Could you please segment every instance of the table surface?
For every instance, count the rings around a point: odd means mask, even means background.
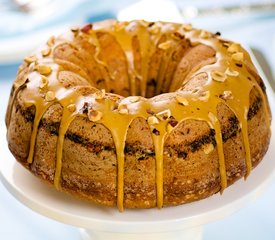
[[[62,239],[71,240],[79,240],[80,236],[77,229],[71,226],[66,225],[47,218],[36,213],[24,206],[11,196],[1,183],[0,186],[0,239],[7,240],[13,240],[17,239],[28,240],[37,240],[35,239],[50,240]],[[275,240],[275,210],[274,206],[275,196],[275,184],[274,182],[262,196],[239,211],[231,216],[219,221],[206,225],[204,233],[204,240],[216,240],[220,239],[227,240],[232,239],[239,240],[243,239],[258,240],[258,239],[271,240]],[[236,21],[226,25],[225,28],[218,20],[214,23],[210,21],[207,22],[200,19],[195,20],[195,25],[215,31],[221,31],[223,36],[256,48],[261,51],[270,65],[271,69],[275,69],[275,13],[269,15],[247,18],[241,21]],[[18,65],[0,65],[0,121],[3,122],[11,84],[15,76]],[[0,157],[5,158],[2,154],[0,145]]]

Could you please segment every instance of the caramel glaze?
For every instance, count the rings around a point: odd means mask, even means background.
[[[246,178],[252,169],[247,126],[247,115],[249,107],[249,97],[252,87],[256,88],[262,96],[268,127],[270,123],[270,117],[266,97],[256,80],[248,70],[246,64],[252,64],[247,52],[236,43],[232,52],[232,42],[224,40],[214,34],[193,28],[189,25],[159,22],[151,23],[143,21],[119,22],[112,20],[102,22],[87,26],[81,29],[75,29],[69,36],[51,39],[47,47],[51,49],[51,53],[47,56],[37,53],[33,62],[28,62],[27,66],[28,72],[25,79],[16,80],[12,97],[14,100],[24,84],[24,102],[27,107],[34,105],[36,109],[29,149],[28,163],[32,163],[37,132],[39,123],[43,115],[52,104],[58,102],[63,108],[63,114],[58,135],[56,168],[54,182],[55,187],[59,188],[62,165],[62,156],[64,137],[70,124],[76,116],[87,115],[88,111],[83,111],[83,106],[88,103],[89,109],[101,116],[91,120],[102,124],[110,130],[115,144],[118,164],[117,191],[117,208],[123,212],[124,184],[124,150],[127,131],[129,126],[134,119],[140,117],[147,119],[155,113],[170,110],[169,115],[150,126],[155,150],[157,202],[158,209],[163,206],[163,151],[165,139],[177,124],[187,119],[205,120],[215,132],[215,137],[219,159],[219,165],[221,180],[220,193],[227,187],[227,181],[223,149],[223,144],[220,124],[217,117],[217,105],[224,102],[235,114],[238,119],[242,133],[246,156]],[[101,33],[107,33],[113,36],[124,52],[126,60],[130,90],[127,98],[111,93],[102,94],[92,81],[87,80],[91,85],[90,92],[79,91],[75,88],[66,88],[58,81],[61,68],[53,58],[52,53],[56,47],[69,41],[73,44],[74,39],[80,36],[87,39],[95,48],[94,59],[99,65],[107,70],[111,80],[117,81],[115,74],[108,71],[108,63],[100,55],[102,49],[97,36]],[[149,64],[150,58],[157,48],[162,48],[165,54],[161,62],[157,78],[158,85],[156,90],[159,94],[164,77],[168,62],[179,41],[176,37],[188,39],[193,46],[201,44],[211,47],[216,53],[214,60],[205,66],[193,70],[179,83],[171,84],[169,92],[150,98],[146,98]],[[207,74],[208,78],[205,85],[194,91],[188,91],[183,88],[187,81],[201,73]],[[136,57],[133,50],[133,37],[138,37],[141,56],[140,72],[135,67]],[[51,73],[44,73],[38,70],[37,65],[50,67]],[[42,74],[46,75],[48,81],[45,86],[41,87]],[[162,44],[158,44],[163,35],[167,41]],[[7,125],[10,123],[10,109],[7,114]],[[111,82],[106,81],[106,90],[109,91]],[[235,53],[243,55],[239,58],[233,58]],[[53,93],[52,97],[47,99],[49,92]],[[136,82],[140,82],[139,89]],[[104,96],[97,98],[98,94]],[[227,94],[226,98],[220,97]],[[174,124],[170,124],[172,119]]]

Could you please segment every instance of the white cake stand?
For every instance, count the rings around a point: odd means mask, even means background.
[[[59,192],[41,182],[20,165],[16,161],[9,151],[6,142],[6,132],[4,124],[0,124],[0,148],[2,146],[0,162],[0,179],[9,192],[17,199],[31,209],[43,215],[61,222],[75,226],[79,228],[83,240],[134,240],[138,239],[147,240],[174,240],[178,239],[185,240],[202,240],[203,225],[216,220],[224,218],[246,205],[260,195],[270,183],[275,173],[275,121],[273,120],[272,126],[273,134],[271,140],[269,149],[263,160],[255,170],[254,169],[246,181],[240,180],[226,190],[223,195],[217,194],[207,199],[192,203],[176,207],[165,208],[160,210],[156,209],[142,210],[130,210],[126,209],[124,213],[119,213],[117,209],[94,205],[86,202],[81,201]],[[270,104],[273,111],[273,119],[275,116],[275,99],[270,86],[265,80]],[[261,70],[259,75],[264,76]]]

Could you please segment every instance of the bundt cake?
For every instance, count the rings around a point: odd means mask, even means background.
[[[7,137],[10,150],[16,159],[34,174],[57,189],[96,203],[111,206],[116,205],[121,212],[125,208],[149,208],[183,204],[208,197],[223,190],[240,178],[248,176],[250,172],[262,159],[269,146],[271,116],[264,84],[253,64],[248,53],[238,44],[221,38],[219,32],[214,34],[204,30],[195,29],[189,24],[138,21],[120,22],[113,20],[108,20],[73,29],[58,37],[51,37],[45,45],[32,55],[24,59],[12,88],[6,116]]]

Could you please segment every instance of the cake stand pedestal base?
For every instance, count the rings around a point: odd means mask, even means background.
[[[168,232],[160,233],[122,233],[108,232],[96,231],[85,229],[80,229],[82,240],[110,240],[108,239],[117,240],[170,240],[202,240],[203,232],[203,228],[204,227],[200,226],[199,227],[195,227],[183,230],[183,231]]]

